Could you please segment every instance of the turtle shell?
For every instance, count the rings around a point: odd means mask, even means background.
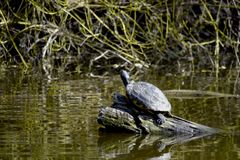
[[[140,109],[147,111],[154,112],[170,112],[171,110],[171,105],[168,100],[165,96],[160,89],[153,85],[149,83],[145,82],[130,82],[126,87],[127,95],[129,98],[134,104],[134,105]]]

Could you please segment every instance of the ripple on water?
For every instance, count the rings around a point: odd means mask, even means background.
[[[97,115],[100,107],[111,104],[111,97],[113,92],[118,91],[124,93],[124,89],[119,76],[116,76],[103,79],[96,79],[84,77],[65,77],[61,80],[57,80],[47,83],[45,79],[28,76],[25,80],[18,80],[20,76],[2,77],[0,85],[0,158],[5,159],[22,158],[49,159],[53,158],[58,159],[62,158],[69,159],[146,159],[170,158],[175,159],[239,159],[240,141],[240,105],[240,100],[235,98],[216,98],[208,99],[204,98],[192,99],[170,98],[169,100],[173,107],[173,113],[178,116],[200,123],[210,126],[223,129],[227,131],[226,133],[207,137],[181,144],[162,146],[162,139],[158,136],[141,136],[133,134],[115,133],[102,133],[98,131],[99,127],[96,120]],[[183,89],[206,90],[215,91],[223,93],[240,93],[239,87],[236,86],[237,76],[216,78],[208,75],[179,76],[160,76],[156,74],[150,75],[141,78],[163,89]]]

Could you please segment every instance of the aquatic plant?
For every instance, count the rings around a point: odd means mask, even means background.
[[[240,4],[236,1],[213,1],[209,2],[201,0],[188,1],[184,0],[164,1],[109,1],[105,0],[93,1],[69,0],[59,0],[55,1],[45,0],[24,0],[20,1],[6,0],[0,1],[0,24],[1,28],[0,35],[0,62],[6,64],[15,64],[22,65],[26,68],[31,68],[35,66],[39,66],[48,72],[54,69],[66,71],[80,71],[86,67],[89,71],[96,70],[100,71],[115,68],[130,67],[128,68],[141,67],[164,67],[181,68],[190,70],[201,69],[213,69],[218,72],[221,69],[236,67],[240,67],[239,53],[240,29],[239,14],[239,10]]]

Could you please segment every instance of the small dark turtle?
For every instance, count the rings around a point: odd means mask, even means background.
[[[159,88],[158,88],[152,84],[145,82],[138,82],[130,81],[129,73],[124,70],[122,70],[120,75],[124,85],[126,89],[126,92],[127,96],[130,100],[138,109],[139,110],[149,114],[153,116],[156,121],[158,125],[160,125],[165,122],[165,116],[163,115],[171,115],[170,113],[171,109],[171,105],[168,100]]]

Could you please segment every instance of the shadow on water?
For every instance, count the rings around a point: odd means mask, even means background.
[[[57,75],[55,80],[49,81],[43,76],[39,74],[27,75],[14,69],[8,69],[1,73],[0,82],[0,158],[4,159],[23,158],[46,159],[157,159],[239,159],[240,151],[240,105],[240,99],[228,97],[212,98],[185,99],[180,97],[170,97],[169,100],[173,107],[173,114],[195,122],[213,127],[224,129],[226,133],[209,136],[186,142],[179,138],[169,137],[165,140],[158,135],[150,135],[142,136],[134,134],[120,133],[107,133],[99,132],[99,125],[96,120],[100,107],[110,105],[112,100],[111,97],[113,92],[118,91],[124,93],[124,89],[121,81],[118,75],[104,78],[103,79],[91,78],[79,75]],[[240,92],[238,73],[223,75],[217,78],[208,74],[182,75],[175,75],[161,76],[149,73],[139,79],[153,83],[163,90],[176,89],[189,89],[211,91],[224,93],[239,94]]]

